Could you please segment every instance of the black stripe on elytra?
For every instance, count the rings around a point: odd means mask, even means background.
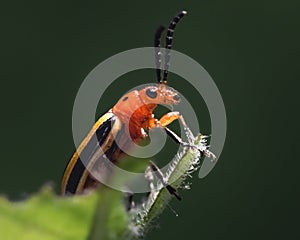
[[[116,135],[114,140],[111,146],[105,153],[106,157],[111,161],[114,163],[116,163],[117,159],[112,159],[112,156],[114,152],[118,149],[119,149],[119,147],[118,143],[120,139],[121,135],[122,136],[124,132],[124,125],[122,125],[122,127],[119,131],[117,135]]]
[[[115,122],[115,117],[113,116],[101,124],[97,130],[96,129],[96,134],[93,135],[81,153],[74,166],[71,173],[66,186],[65,192],[68,193],[74,194],[75,193],[80,180],[82,176],[91,157],[99,146],[101,146],[110,132]],[[81,159],[84,159],[84,165]]]

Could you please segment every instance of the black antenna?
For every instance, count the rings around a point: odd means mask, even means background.
[[[160,48],[161,38],[162,34],[165,29],[165,27],[164,26],[160,26],[156,31],[154,39],[155,55],[156,70],[157,80],[160,84],[162,82],[161,69],[162,58],[162,54]]]
[[[168,72],[168,71],[170,64],[170,50],[172,47],[173,34],[177,23],[181,20],[181,18],[185,16],[187,13],[186,11],[182,11],[176,15],[170,23],[168,29],[166,39],[166,53],[164,71],[163,78],[163,82],[167,82]]]

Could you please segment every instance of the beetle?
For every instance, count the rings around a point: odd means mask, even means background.
[[[90,172],[96,172],[96,174],[107,174],[101,165],[104,159],[108,159],[113,163],[117,164],[121,157],[126,154],[120,149],[127,149],[131,147],[132,143],[137,143],[148,136],[145,131],[155,128],[162,128],[176,143],[187,146],[190,145],[182,141],[180,137],[167,127],[172,122],[179,119],[184,126],[186,126],[184,119],[179,112],[172,111],[167,113],[159,119],[154,117],[153,112],[158,104],[164,104],[175,105],[180,103],[180,97],[177,91],[167,85],[168,70],[170,59],[170,50],[172,46],[173,35],[176,25],[187,13],[186,11],[180,11],[172,20],[169,25],[166,36],[166,53],[164,71],[161,70],[162,58],[162,54],[160,48],[161,38],[165,29],[162,25],[157,29],[154,39],[157,84],[153,84],[142,89],[132,91],[126,94],[105,114],[97,121],[85,139],[81,143],[66,167],[62,181],[62,194],[82,194],[86,190],[94,188],[100,184]],[[172,195],[180,199],[175,189],[165,182],[161,172],[155,164],[151,162],[151,168],[158,174],[164,185]],[[88,159],[87,163],[83,165],[82,156]],[[118,137],[118,144],[115,142]]]

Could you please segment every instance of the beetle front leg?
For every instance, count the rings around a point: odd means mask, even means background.
[[[159,122],[160,126],[165,127],[172,123],[172,122],[181,118],[182,118],[181,114],[179,112],[175,111],[173,112],[169,112],[162,116],[159,120]],[[184,120],[184,125],[186,126],[184,119],[183,122]]]
[[[174,142],[182,146],[187,147],[195,148],[201,152],[201,154],[202,154],[210,158],[211,158],[213,162],[216,158],[216,157],[213,153],[206,149],[200,149],[194,145],[190,138],[188,138],[188,143],[183,141],[178,135],[167,127],[171,123],[176,120],[179,120],[183,126],[185,131],[186,131],[187,136],[189,135],[193,135],[187,125],[182,115],[178,112],[174,111],[175,112],[170,112],[161,117],[159,121],[159,126],[163,127],[168,135],[172,138]]]
[[[184,128],[184,130],[190,132],[190,131],[184,119],[180,113],[176,111],[172,112],[170,112],[161,117],[159,121],[158,122],[158,127],[160,127],[164,128],[167,134],[172,138],[174,142],[181,145],[185,147],[195,147],[192,142],[191,139],[188,138],[189,143],[184,142],[177,134],[168,128],[166,127],[174,121],[177,120],[179,120],[182,124]],[[190,135],[192,136],[192,133],[187,133],[187,136]]]
[[[160,126],[165,127],[166,127],[174,121],[177,120],[179,120],[184,128],[185,131],[187,136],[189,135],[193,136],[192,132],[191,132],[186,123],[182,115],[177,111],[172,111],[174,112],[170,112],[161,117],[159,121]],[[175,133],[171,131],[173,135],[176,135],[178,140],[180,139],[181,140],[176,142],[180,143],[184,143]],[[190,142],[191,145],[194,143]],[[189,141],[190,141],[189,137],[188,140]],[[168,134],[169,136],[169,133]]]

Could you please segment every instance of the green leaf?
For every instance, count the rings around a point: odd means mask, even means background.
[[[113,229],[116,233],[120,227],[109,223],[114,223],[114,218],[119,218],[121,214],[117,213],[122,206],[121,202],[117,203],[120,198],[120,194],[110,195],[110,199],[113,199],[114,205],[108,208],[107,201],[107,197],[104,190],[101,198],[95,192],[85,196],[63,197],[55,195],[51,189],[47,187],[37,194],[22,202],[11,202],[1,196],[0,201],[0,233],[1,239],[10,240],[61,240],[79,240],[86,239],[89,233],[94,217],[96,205],[104,207],[110,215],[106,218],[109,224],[105,224],[104,232],[108,229]],[[125,213],[122,219],[126,219]]]

